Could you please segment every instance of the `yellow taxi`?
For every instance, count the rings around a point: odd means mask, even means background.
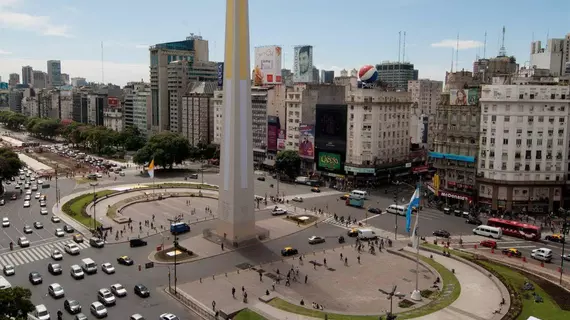
[[[560,234],[554,234],[550,235],[547,235],[545,238],[545,240],[561,243],[565,242],[564,236]]]
[[[311,190],[313,192],[319,193],[321,192],[319,187],[312,187]]]
[[[350,237],[357,237],[359,233],[358,230],[359,229],[353,228],[349,230],[348,229],[347,235]]]
[[[283,256],[289,256],[293,255],[298,254],[298,250],[294,248],[290,247],[285,247],[285,248],[281,250],[282,257]]]
[[[74,235],[73,236],[73,241],[75,241],[77,243],[82,243],[84,240],[83,236],[80,234],[76,234]]]
[[[344,194],[340,196],[340,199],[345,200],[349,198],[350,196],[350,194]]]
[[[514,248],[507,248],[502,250],[502,253],[506,255],[512,255],[510,256],[520,257],[522,254],[518,249]]]

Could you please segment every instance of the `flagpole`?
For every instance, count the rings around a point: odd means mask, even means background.
[[[418,185],[419,192],[418,196],[419,200],[416,215],[416,223],[414,227],[414,232],[415,238],[411,240],[414,241],[416,245],[416,268],[415,277],[416,275],[415,284],[415,289],[411,295],[411,299],[417,301],[422,301],[421,293],[419,290],[419,256],[420,238],[418,230],[419,218],[420,211],[422,206],[421,205],[422,183],[422,179],[420,175],[419,186]]]

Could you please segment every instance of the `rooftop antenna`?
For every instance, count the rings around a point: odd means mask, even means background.
[[[502,37],[500,49],[499,54],[499,56],[503,57],[506,56],[505,41],[505,34],[506,30],[505,26],[503,26],[502,31]]]
[[[548,42],[549,36],[549,29],[547,29],[546,41],[545,50],[546,52],[548,49],[548,48],[549,40]]]
[[[487,38],[487,33],[485,30],[484,41],[483,54],[483,58],[486,59],[486,54]]]
[[[102,84],[105,84],[104,75],[104,48],[103,41],[101,41],[101,68],[102,80]]]
[[[459,43],[459,33],[457,34],[456,51],[455,68],[456,72],[458,69],[458,59]]]
[[[399,37],[398,54],[398,63],[402,62],[401,61],[401,47],[402,37],[402,33],[403,32],[399,31]]]
[[[402,53],[403,59],[402,57],[402,62],[405,62],[406,60],[406,31],[404,31],[403,36],[403,55]]]
[[[454,59],[455,53],[453,48],[452,47],[451,64],[451,71],[449,72],[453,73],[454,67]]]

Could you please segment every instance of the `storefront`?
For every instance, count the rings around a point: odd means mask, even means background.
[[[499,213],[532,214],[546,214],[556,211],[561,205],[563,200],[561,183],[553,181],[549,183],[539,184],[525,184],[518,182],[497,183],[497,181],[486,179],[479,179],[478,190],[478,197],[479,203],[484,202],[491,203],[491,209]]]

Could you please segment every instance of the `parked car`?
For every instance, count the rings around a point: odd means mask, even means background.
[[[432,233],[433,235],[434,236],[439,237],[448,238],[450,237],[450,233],[448,231],[440,229],[441,230],[437,230]]]
[[[48,272],[53,275],[61,275],[62,273],[62,268],[60,264],[56,263],[49,263],[48,266]]]
[[[77,300],[73,300],[67,299],[64,302],[64,309],[73,315],[81,312],[81,306]]]
[[[466,218],[466,223],[469,224],[478,225],[482,225],[483,223],[479,218],[472,216],[468,216],[467,220]]]
[[[48,294],[54,298],[57,299],[65,296],[64,290],[62,286],[57,283],[52,283],[54,284],[49,285],[48,290]]]
[[[553,234],[552,235],[548,235],[545,237],[545,241],[546,240],[554,242],[563,243],[565,242],[565,239],[563,235],[559,234]]]
[[[303,198],[299,196],[296,196],[292,198],[292,201],[299,202],[303,202]]]
[[[276,216],[279,215],[286,215],[287,213],[287,209],[283,208],[275,207],[272,211],[272,215]]]

